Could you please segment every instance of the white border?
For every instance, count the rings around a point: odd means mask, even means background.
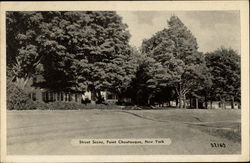
[[[134,161],[143,162],[152,162],[165,161],[178,162],[183,161],[185,162],[190,161],[194,162],[207,161],[211,162],[218,161],[249,161],[249,14],[249,2],[247,1],[173,1],[144,1],[146,2],[138,1],[111,1],[67,2],[1,2],[1,29],[0,34],[1,38],[1,49],[0,68],[1,79],[0,83],[1,94],[0,98],[1,102],[1,162],[77,162],[84,161],[87,162],[105,162],[109,161],[130,162]],[[239,10],[241,17],[241,62],[242,106],[241,114],[242,118],[242,153],[239,155],[118,155],[104,155],[82,156],[74,155],[46,156],[42,155],[36,156],[22,156],[6,155],[6,79],[6,60],[5,11],[25,11],[23,10],[32,11],[69,10],[73,11],[78,10],[121,10],[125,11],[132,10],[153,10],[157,11],[164,10],[172,11],[191,10]]]

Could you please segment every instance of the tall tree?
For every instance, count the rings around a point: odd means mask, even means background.
[[[79,51],[73,61],[72,68],[74,71],[76,77],[75,79],[81,88],[89,89],[93,92],[94,98],[100,99],[100,90],[107,90],[120,94],[122,90],[126,88],[130,82],[136,68],[135,62],[134,62],[131,48],[128,43],[130,35],[127,29],[127,25],[122,23],[121,17],[116,14],[116,12],[109,12],[89,12],[83,13],[88,15],[89,19],[87,25],[80,33],[81,40],[79,40]]]
[[[38,67],[40,75],[41,73],[46,81],[42,85],[51,89],[74,90],[82,91],[91,90],[95,96],[99,96],[101,90],[109,90],[118,93],[125,89],[133,77],[136,66],[132,54],[132,50],[128,43],[130,35],[127,29],[127,25],[122,23],[122,18],[112,11],[101,11],[63,12],[9,12],[7,18],[8,30],[7,37],[7,47],[10,47],[7,51],[8,63],[12,65],[11,69],[15,70],[15,76],[29,76],[29,78],[37,72],[34,67]],[[12,40],[16,45],[12,46]]]
[[[211,94],[214,96],[210,97],[210,100],[220,100],[222,104],[223,109],[225,106],[224,104],[226,100],[230,100],[232,103],[232,108],[234,108],[234,101],[240,101],[240,90],[241,92],[240,85],[240,80],[241,82],[240,73],[240,57],[235,50],[231,49],[221,48],[206,54],[206,62],[207,66],[210,70],[212,77],[213,84],[210,90],[210,92],[214,92]]]
[[[6,32],[7,60],[7,64],[8,72],[13,75],[7,75],[10,77],[17,83],[20,88],[24,88],[30,79],[32,78],[36,71],[38,65],[40,61],[40,57],[37,46],[37,42],[35,40],[36,36],[39,35],[40,29],[39,24],[42,19],[42,15],[38,12],[6,12]]]
[[[175,90],[179,98],[179,108],[186,108],[186,96],[191,90],[199,85],[204,84],[205,78],[205,71],[206,73],[204,56],[197,51],[198,47],[196,39],[188,29],[181,21],[177,16],[172,16],[168,22],[168,28],[161,31],[157,33],[151,38],[147,40],[144,40],[142,47],[142,51],[149,54],[151,56],[157,61],[161,63],[168,72],[171,77],[171,79],[168,84],[172,86]]]
[[[137,57],[138,65],[136,73],[135,72],[135,77],[132,82],[130,87],[127,92],[135,104],[140,105],[151,105],[155,103],[153,102],[159,102],[155,100],[155,99],[165,86],[169,77],[167,73],[160,63],[156,61],[152,58],[146,55],[140,55],[138,59]]]

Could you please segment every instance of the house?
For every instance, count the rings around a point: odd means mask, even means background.
[[[208,104],[208,109],[222,109],[223,106],[222,105],[221,101],[213,101],[212,104],[212,106],[210,102]],[[233,109],[232,106],[231,102],[229,101],[227,101],[223,104],[225,104],[225,109]],[[234,109],[240,109],[240,103],[238,102],[234,102]]]
[[[30,85],[27,91],[29,92],[29,94],[30,98],[34,101],[46,102],[54,102],[58,101],[63,102],[67,102],[84,103],[93,102],[93,95],[91,91],[85,91],[64,90],[54,90],[46,89],[45,87],[41,87],[41,83],[45,81],[41,75],[37,75],[29,84]],[[118,98],[116,94],[108,91],[101,91],[101,95],[106,103],[116,103],[118,100]]]
[[[58,101],[65,102],[71,102],[82,103],[82,94],[81,92],[65,91],[54,91],[42,88],[35,88],[30,92],[30,96],[33,101],[48,102],[54,102]]]
[[[48,102],[54,102],[58,101],[63,102],[70,102],[83,103],[89,101],[89,102],[93,101],[92,98],[93,100],[92,92],[88,91],[84,92],[70,91],[53,91],[48,89],[40,88],[34,88],[30,93],[30,97],[33,101]],[[116,94],[108,92],[109,91],[102,91],[101,94],[102,95],[105,102],[110,103],[114,103],[118,102],[118,99]]]
[[[104,102],[108,103],[112,104],[111,103],[113,104],[117,102],[118,102],[118,98],[116,94],[108,91],[102,91],[100,92],[102,97],[102,100],[103,98]],[[91,91],[87,91],[83,93],[82,96],[83,100],[90,100],[88,101],[93,102],[93,95]]]

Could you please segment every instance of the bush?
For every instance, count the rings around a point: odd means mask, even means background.
[[[58,102],[60,101],[54,102],[45,103],[43,102],[36,101],[34,102],[33,103],[33,104],[36,109],[43,110],[70,110],[83,109],[84,105],[82,104],[66,102]]]
[[[34,105],[36,109],[45,110],[74,110],[91,109],[119,109],[120,107],[116,105],[112,105],[96,104],[83,104],[71,102],[63,102],[57,101],[55,102],[44,103],[42,102],[34,102]]]
[[[10,82],[8,82],[7,87],[7,109],[12,110],[27,110],[34,109],[36,108],[29,96],[25,91],[17,87],[14,83]]]
[[[92,103],[90,102],[92,101],[87,98],[83,100],[82,101],[83,104],[87,104]]]
[[[53,110],[70,110],[83,109],[84,105],[84,104],[75,103],[71,102],[62,102],[56,101],[58,102],[51,102],[47,104],[48,108],[48,109]]]
[[[142,108],[137,106],[126,106],[121,109],[125,110],[142,110]]]
[[[35,107],[35,109],[44,110],[49,110],[50,109],[48,104],[43,102],[35,101],[34,100],[33,104]]]
[[[117,109],[121,109],[121,107],[114,104],[99,104],[93,105],[95,104],[91,104],[84,106],[84,108],[89,109],[103,109],[101,110],[106,109],[111,109],[109,110]]]

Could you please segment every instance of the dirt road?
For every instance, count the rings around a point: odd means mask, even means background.
[[[228,116],[223,116],[224,120],[221,115],[225,115],[225,112],[207,111],[192,111],[188,110],[183,112],[179,110],[154,110],[147,111],[143,110],[137,111],[107,110],[87,110],[49,111],[35,110],[33,111],[7,111],[7,153],[18,155],[59,155],[63,154],[72,155],[91,155],[89,154],[103,155],[110,154],[108,155],[123,154],[129,155],[152,154],[239,154],[241,146],[239,142],[235,142],[219,136],[213,136],[194,127],[190,127],[187,123],[208,123],[217,121],[228,122],[240,122],[240,111],[235,111],[227,112]],[[135,146],[131,145],[125,146],[73,146],[71,143],[72,139],[92,139],[96,138],[109,139],[144,138],[170,138],[172,142],[170,145],[141,145]],[[212,147],[210,143],[224,143],[226,147]]]

